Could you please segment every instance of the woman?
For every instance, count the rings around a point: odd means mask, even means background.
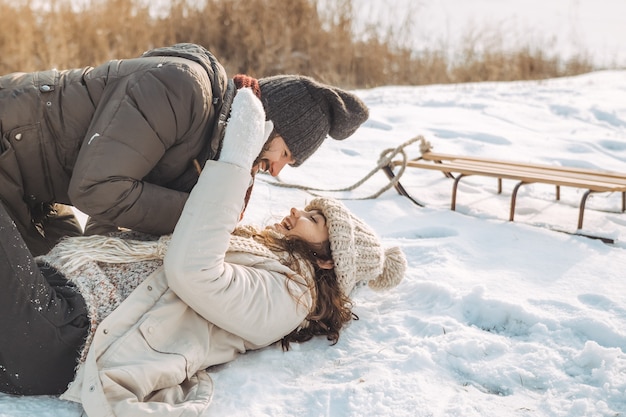
[[[236,226],[251,177],[251,167],[273,125],[266,121],[261,103],[249,89],[243,89],[235,98],[219,161],[208,161],[185,207],[173,234],[156,240],[134,240],[93,236],[68,238],[57,245],[50,253],[34,261],[5,212],[0,211],[0,250],[4,300],[0,300],[0,320],[3,337],[0,346],[0,386],[2,391],[17,394],[51,394],[63,392],[61,398],[81,402],[88,416],[200,415],[210,402],[213,386],[205,368],[235,359],[241,353],[280,341],[284,349],[320,334],[336,343],[341,329],[352,317],[349,294],[357,282],[367,282],[376,290],[398,285],[407,266],[404,256],[398,248],[384,250],[372,230],[336,201],[322,198],[311,201],[303,211],[293,209],[283,221],[263,230]]]

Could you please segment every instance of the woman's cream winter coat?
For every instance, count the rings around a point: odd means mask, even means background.
[[[229,163],[208,161],[195,189],[191,194],[171,240],[163,267],[151,274],[119,307],[103,320],[96,332],[85,362],[79,366],[75,380],[61,398],[81,402],[89,417],[119,416],[199,416],[206,409],[212,399],[213,384],[205,368],[232,360],[245,351],[265,347],[279,340],[302,324],[312,305],[312,298],[304,279],[272,257],[240,252],[226,254],[230,236],[241,212],[245,192],[251,179],[249,172]]]

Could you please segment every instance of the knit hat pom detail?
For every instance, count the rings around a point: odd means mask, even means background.
[[[405,273],[407,266],[407,262],[403,253],[398,246],[385,249],[385,256],[382,274],[375,279],[368,282],[368,286],[373,290],[378,291],[386,290],[397,286],[401,281]]]
[[[326,89],[318,88],[312,91],[312,87],[307,86],[313,97],[320,95],[324,97],[317,100],[322,108],[325,114],[327,114],[330,122],[328,135],[335,140],[343,140],[349,137],[366,121],[369,116],[369,111],[360,100],[354,95],[348,92],[338,89],[324,88]]]

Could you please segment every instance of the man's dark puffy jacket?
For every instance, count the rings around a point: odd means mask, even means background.
[[[99,66],[60,71],[54,70],[30,73],[14,73],[0,77],[0,196],[34,255],[42,253],[55,243],[46,238],[45,222],[35,214],[56,203],[72,205],[98,221],[158,235],[172,232],[188,196],[198,177],[195,160],[202,166],[206,160],[216,158],[235,87],[227,77],[224,69],[210,52],[196,44],[179,44],[149,51],[137,58],[113,60]]]

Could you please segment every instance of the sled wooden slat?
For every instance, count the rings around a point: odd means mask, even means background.
[[[622,212],[626,211],[626,173],[615,172],[527,163],[494,159],[443,154],[427,151],[419,158],[411,160],[406,163],[407,168],[418,168],[432,170],[437,170],[453,180],[451,202],[451,209],[455,210],[458,185],[462,177],[474,175],[498,178],[498,193],[502,193],[502,180],[506,179],[518,181],[512,192],[511,198],[509,220],[514,221],[516,199],[519,188],[524,184],[539,183],[547,184],[556,186],[556,200],[560,200],[560,187],[571,187],[587,190],[582,196],[579,207],[578,228],[582,230],[585,205],[590,194],[596,192],[620,192],[622,199]],[[387,171],[391,175],[394,167],[404,164],[402,160],[391,161]],[[404,195],[400,190],[396,187],[399,192]]]

